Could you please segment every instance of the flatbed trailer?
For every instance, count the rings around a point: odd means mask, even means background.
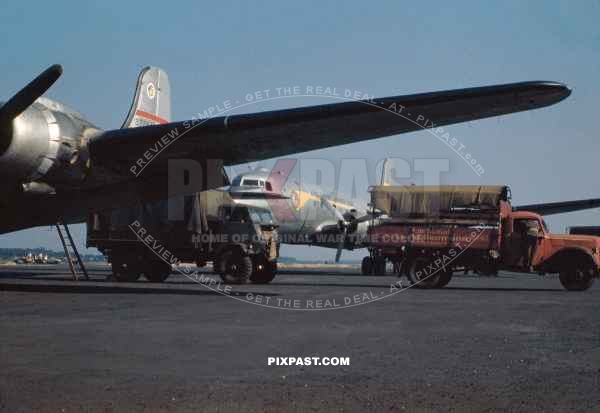
[[[372,271],[380,262],[392,261],[400,276],[406,275],[411,283],[422,288],[438,288],[447,285],[456,271],[473,271],[480,274],[496,274],[500,270],[507,270],[540,274],[559,273],[562,285],[569,290],[586,290],[600,274],[600,237],[581,235],[551,234],[541,216],[527,211],[513,211],[510,202],[510,189],[506,186],[421,186],[399,187],[381,186],[371,188],[371,204],[379,217],[373,221],[368,231],[366,242],[370,255],[363,260],[363,272]]]

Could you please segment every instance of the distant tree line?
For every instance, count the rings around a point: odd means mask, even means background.
[[[63,259],[65,256],[64,251],[55,251],[44,248],[0,248],[0,259],[5,260],[12,260],[21,257],[25,256],[30,253],[34,255],[41,254],[46,255],[50,258],[58,258]],[[103,255],[97,254],[81,254],[83,261],[104,261],[105,259]]]

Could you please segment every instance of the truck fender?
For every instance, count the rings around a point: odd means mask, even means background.
[[[236,250],[240,253],[245,255],[249,252],[245,244],[237,243],[230,243],[225,245],[224,245],[216,249],[214,253],[215,257],[219,257],[220,256],[225,252],[231,250]]]
[[[578,247],[569,247],[559,251],[545,260],[541,266],[541,268],[544,272],[551,273],[557,273],[570,268],[576,264],[585,263],[593,268],[595,273],[598,274],[598,264],[594,256],[586,249]]]

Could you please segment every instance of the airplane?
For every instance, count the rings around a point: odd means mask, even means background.
[[[272,181],[272,175],[278,171],[270,171],[264,167],[258,169],[239,174],[231,180],[231,185],[219,189],[228,193],[236,204],[269,210],[278,207],[277,203],[285,202],[289,207],[293,215],[292,219],[277,220],[277,214],[272,214],[275,222],[278,226],[278,232],[281,242],[288,244],[313,245],[337,249],[335,262],[339,262],[343,249],[351,250],[358,247],[357,241],[351,238],[355,235],[365,234],[370,217],[367,203],[361,204],[357,201],[351,202],[337,196],[333,197],[324,194],[321,188],[311,187],[295,179],[287,179],[280,192],[274,192],[275,185]]]
[[[0,106],[0,178],[3,196],[0,202],[0,234],[38,226],[84,222],[90,212],[122,206],[220,187],[229,183],[224,170],[226,166],[389,136],[423,129],[421,118],[429,120],[429,125],[441,126],[545,107],[563,101],[572,91],[561,82],[533,81],[382,98],[254,113],[203,118],[197,117],[184,121],[171,121],[169,78],[164,70],[156,67],[145,67],[139,75],[131,108],[120,129],[101,130],[76,111],[61,103],[42,96],[59,78],[63,71],[61,65],[52,65]],[[205,169],[203,179],[191,186],[171,185],[170,161],[183,159],[198,161]],[[391,109],[400,107],[413,115],[400,116]]]
[[[361,204],[359,199],[353,203],[340,198],[327,195],[319,188],[312,188],[296,180],[288,180],[278,193],[274,191],[275,186],[272,179],[278,175],[278,170],[258,169],[239,174],[231,180],[231,185],[219,189],[227,192],[237,204],[255,207],[267,210],[271,207],[277,207],[276,202],[286,202],[294,213],[294,219],[276,222],[281,242],[286,244],[301,245],[311,245],[336,249],[335,262],[339,262],[343,250],[352,250],[364,247],[363,243],[370,225],[374,225],[382,218],[378,212],[371,210],[366,202]],[[568,201],[542,203],[513,206],[513,211],[529,211],[544,215],[558,214],[596,208],[600,207],[600,198]],[[382,164],[380,185],[391,185],[390,172],[391,163],[386,158]]]

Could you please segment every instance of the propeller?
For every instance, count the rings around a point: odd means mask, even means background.
[[[339,263],[345,244],[345,241],[347,236],[348,230],[348,226],[346,222],[344,221],[340,221],[341,229],[342,231],[339,244],[336,251],[335,262]]]
[[[345,244],[346,238],[347,237],[349,224],[343,214],[336,208],[334,203],[330,200],[322,196],[321,201],[322,203],[328,206],[328,207],[334,214],[338,220],[338,226],[341,232],[340,240],[337,247],[335,259],[335,263],[339,263]]]
[[[56,63],[48,68],[29,83],[0,107],[0,132],[4,132],[10,126],[12,121],[31,105],[51,87],[62,74],[62,67]],[[10,133],[2,133],[0,144],[0,148],[5,149],[10,143]]]
[[[356,218],[351,216],[349,217],[342,214],[335,208],[331,205],[332,208],[335,212],[342,235],[336,251],[335,261],[337,264],[340,260],[342,253],[344,249],[349,230],[352,225],[355,229],[358,224],[376,219],[382,215],[380,212],[368,212],[364,215],[360,217]]]

